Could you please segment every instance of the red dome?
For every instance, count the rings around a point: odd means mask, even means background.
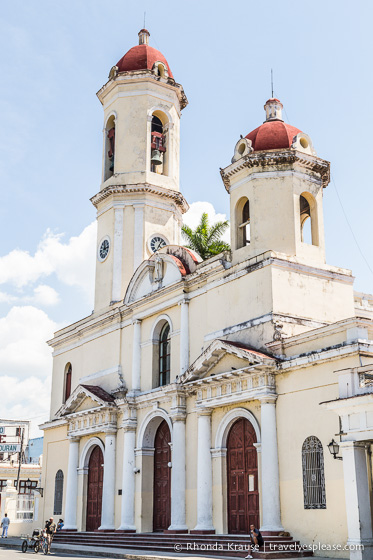
[[[255,152],[256,151],[278,149],[284,149],[289,148],[292,144],[294,137],[301,132],[299,129],[283,122],[282,120],[270,120],[265,122],[260,126],[248,134],[246,138],[252,141],[252,146]]]
[[[167,61],[162,53],[146,44],[140,44],[130,49],[119,61],[116,65],[118,68],[118,72],[124,72],[138,70],[152,70],[155,62],[159,61],[164,63],[167,69],[169,77],[173,78],[173,76]]]

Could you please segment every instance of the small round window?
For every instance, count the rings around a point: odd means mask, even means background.
[[[300,143],[303,148],[306,149],[308,146],[309,145],[307,140],[305,140],[307,139],[303,137],[301,138],[300,139]]]

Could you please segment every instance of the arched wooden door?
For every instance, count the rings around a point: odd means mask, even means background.
[[[167,530],[171,523],[171,500],[170,483],[171,483],[169,462],[171,461],[171,450],[169,445],[171,440],[169,428],[166,421],[162,421],[156,433],[154,446],[155,450],[154,455],[154,480],[153,503],[153,532]]]
[[[103,455],[99,446],[96,446],[92,451],[89,462],[88,475],[87,502],[86,531],[93,531],[99,528],[101,524],[102,497],[103,479]]]
[[[249,525],[254,524],[258,529],[259,525],[259,499],[258,482],[257,451],[253,444],[256,443],[256,435],[252,424],[244,418],[241,418],[233,424],[228,435],[227,450],[227,475],[228,497],[228,532],[234,534],[247,534],[249,531]]]

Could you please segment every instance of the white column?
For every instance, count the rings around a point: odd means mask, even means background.
[[[66,489],[65,512],[65,517],[64,530],[77,530],[77,504],[78,482],[79,445],[79,439],[70,439],[69,448],[68,468],[67,477]]]
[[[133,338],[132,361],[132,391],[136,392],[140,391],[141,383],[141,320],[133,320]]]
[[[102,506],[101,525],[98,530],[115,530],[114,521],[115,489],[115,472],[116,450],[116,433],[106,433],[105,438],[104,467],[103,483]]]
[[[144,214],[144,204],[135,204],[134,207],[135,214],[134,219],[134,250],[133,273],[136,270],[143,260],[143,249],[144,251],[143,242],[143,236]]]
[[[370,560],[373,556],[373,545],[372,522],[367,462],[366,447],[364,443],[349,441],[340,443],[340,447],[342,451],[347,520],[348,532],[348,544],[356,546],[363,545],[364,550],[350,550],[350,560]]]
[[[281,522],[279,482],[279,473],[276,420],[276,407],[275,405],[277,396],[274,395],[261,398],[261,447],[262,463],[261,476],[262,498],[262,522],[261,531],[282,531],[283,529]]]
[[[211,445],[211,410],[198,411],[198,432],[197,455],[197,525],[192,532],[215,532],[213,525],[212,512],[212,468]]]
[[[114,228],[113,251],[113,271],[112,294],[112,301],[119,301],[122,297],[122,270],[123,248],[123,220],[124,212],[123,208],[115,208],[114,213]]]
[[[131,531],[136,530],[134,519],[135,482],[135,446],[136,426],[130,423],[124,425],[123,465],[122,484],[121,517],[121,524],[118,530]]]
[[[188,307],[189,301],[184,299],[179,303],[181,308],[180,331],[180,374],[182,374],[188,369],[189,365],[189,312]]]
[[[185,414],[180,413],[173,416],[172,455],[171,488],[171,524],[168,530],[173,531],[187,531],[186,520],[186,509],[185,486],[186,482],[185,459]]]

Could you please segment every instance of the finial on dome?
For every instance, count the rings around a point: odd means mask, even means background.
[[[149,31],[145,29],[141,29],[139,33],[138,32],[139,40],[139,45],[144,45],[142,44],[148,45],[149,43],[149,39],[150,35]]]
[[[283,121],[282,116],[282,110],[283,106],[281,102],[276,98],[271,98],[265,103],[264,108],[266,112],[266,121],[270,121],[277,120]]]

